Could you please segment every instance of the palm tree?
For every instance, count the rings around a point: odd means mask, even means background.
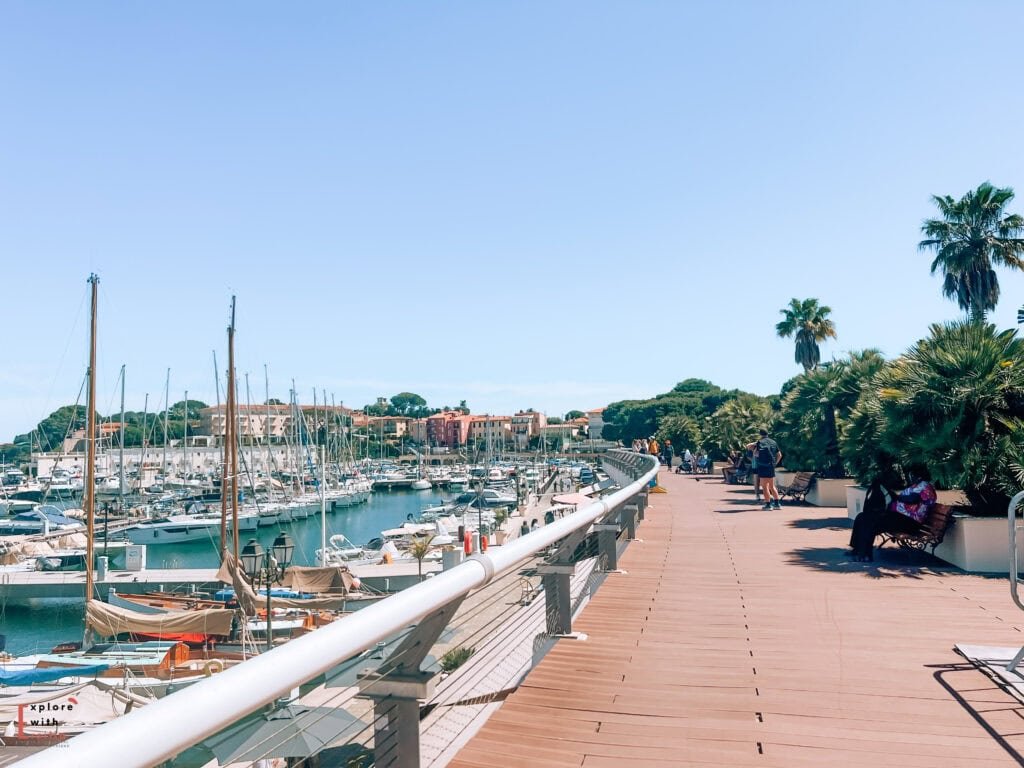
[[[999,285],[993,265],[1024,269],[1024,217],[1017,214],[1005,214],[1005,206],[1015,197],[1012,188],[997,188],[986,182],[956,201],[950,196],[932,196],[943,218],[926,220],[920,229],[926,238],[919,243],[919,250],[935,250],[935,257],[931,265],[932,275],[940,268],[944,276],[943,296],[956,299],[960,308],[966,311],[974,322],[984,322],[987,312],[994,309],[999,298]]]
[[[827,316],[832,312],[830,307],[819,304],[817,299],[811,298],[801,301],[793,297],[788,307],[780,311],[785,318],[777,324],[776,329],[779,336],[784,338],[795,335],[795,361],[803,366],[806,371],[814,369],[820,361],[820,350],[817,343],[828,338],[837,338],[834,323]]]
[[[424,559],[431,550],[431,544],[434,537],[432,534],[431,536],[418,538],[408,547],[408,552],[417,560],[418,568],[418,580],[422,582],[422,563]]]

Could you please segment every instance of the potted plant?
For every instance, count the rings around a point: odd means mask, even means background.
[[[503,507],[499,507],[494,511],[495,537],[495,544],[500,546],[504,544],[507,538],[507,533],[504,529],[504,524],[508,518],[508,511]]]

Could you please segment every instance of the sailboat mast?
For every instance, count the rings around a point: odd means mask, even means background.
[[[327,544],[326,503],[326,447],[321,445],[320,458],[321,469],[320,476],[321,507],[321,560],[320,564],[323,568],[327,566]]]
[[[269,376],[267,364],[264,364],[265,380],[265,391],[266,419],[264,427],[266,444],[266,471],[268,479],[268,487],[273,488],[269,481],[272,475],[271,440],[271,408],[269,392]]]
[[[187,477],[191,470],[190,461],[191,461],[188,450],[188,425],[189,403],[188,390],[184,390],[184,408],[183,449],[184,475],[183,480],[187,481]]]
[[[83,500],[87,523],[86,564],[86,586],[85,599],[87,604],[93,597],[94,588],[93,579],[94,540],[95,526],[95,500],[96,446],[95,442],[96,426],[95,416],[96,398],[96,349],[98,276],[92,273],[87,281],[91,284],[91,316],[87,408],[86,455],[86,474]]]
[[[236,428],[237,430],[234,348],[235,318],[235,296],[231,298],[231,319],[228,331],[228,374],[226,395],[228,412],[230,456],[229,470],[230,474],[231,507],[232,537],[233,551],[235,558],[239,556],[239,543],[237,497],[237,480],[238,468]],[[226,548],[226,541],[221,545]],[[222,479],[222,496],[224,490]]]
[[[124,363],[121,368],[120,376],[121,380],[121,392],[120,407],[121,411],[120,422],[119,487],[119,505],[121,510],[124,511],[125,471],[125,374],[126,367]]]
[[[163,450],[161,472],[165,483],[167,476],[167,454],[168,432],[169,404],[169,386],[170,368],[167,369],[165,388],[165,406],[163,430]]]
[[[148,432],[147,434],[148,411],[148,391],[144,399],[144,410],[142,424],[140,452],[140,457],[138,469],[138,486],[137,490],[141,493],[145,479],[146,451]]]
[[[249,443],[249,455],[247,472],[250,478],[250,486],[252,491],[255,492],[255,483],[254,476],[255,470],[254,455],[256,442],[254,433],[253,412],[249,379],[249,373],[246,371],[245,376],[246,400],[246,418],[247,430],[246,437]]]
[[[225,418],[223,424],[221,474],[220,485],[221,507],[219,548],[220,558],[223,563],[226,548],[227,532],[226,533],[227,504],[226,485],[228,473],[227,444],[227,411],[225,406]],[[213,356],[215,375],[215,392],[217,413],[219,413],[221,404],[220,397],[219,369],[217,363],[216,351],[214,349]]]
[[[233,380],[234,390],[232,394],[232,406],[235,413],[232,434],[233,439],[232,450],[232,468],[231,483],[232,495],[231,504],[233,540],[233,549],[237,559],[240,549],[238,527],[238,505],[239,493],[238,489],[239,469],[239,450],[241,443],[238,426],[238,399],[239,390],[237,378],[237,371],[233,371]]]

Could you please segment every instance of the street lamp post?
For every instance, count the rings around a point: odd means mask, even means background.
[[[243,548],[240,554],[241,565],[257,593],[261,584],[265,584],[266,594],[266,648],[269,652],[273,647],[272,628],[272,587],[274,583],[279,583],[291,561],[295,546],[288,533],[280,532],[269,550],[265,551],[256,539],[251,539]]]

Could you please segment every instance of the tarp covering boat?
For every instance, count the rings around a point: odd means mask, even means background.
[[[114,636],[125,633],[152,635],[183,634],[189,633],[224,636],[230,635],[235,611],[227,609],[211,609],[180,611],[170,611],[158,614],[146,614],[94,600],[86,604],[86,624],[102,636]]]
[[[271,597],[272,608],[290,609],[294,608],[310,610],[342,610],[346,603],[344,596],[353,588],[353,576],[348,570],[337,567],[306,567],[292,566],[287,569],[281,585],[298,592],[316,593],[316,597],[305,599]],[[237,562],[231,554],[227,554],[217,575],[217,579],[233,586],[235,597],[246,616],[255,616],[265,603],[265,596],[256,594],[241,574]]]
[[[99,665],[72,667],[55,667],[9,670],[0,668],[0,685],[7,686],[25,686],[40,683],[52,682],[62,678],[87,676],[100,673],[108,669],[111,664],[97,664]]]
[[[31,692],[5,699],[0,699],[0,723],[19,723],[28,733],[46,729],[49,733],[66,728],[80,731],[83,727],[109,721],[136,707],[149,703],[152,699],[117,688],[106,687],[94,682],[87,683],[43,692]]]
[[[337,567],[307,567],[293,566],[287,569],[283,581],[283,585],[300,592],[343,594],[349,592],[353,585],[353,576],[348,570]]]

